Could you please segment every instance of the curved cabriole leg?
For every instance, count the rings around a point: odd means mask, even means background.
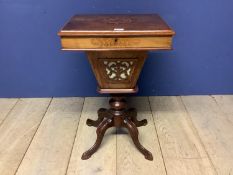
[[[147,120],[146,119],[140,120],[142,121],[137,120],[137,110],[135,108],[131,108],[127,110],[127,117],[131,119],[129,120],[133,120],[131,121],[138,127],[144,126],[147,125]]]
[[[152,161],[153,159],[153,157],[151,153],[140,144],[138,137],[138,130],[135,124],[131,121],[127,119],[125,119],[124,122],[124,128],[125,126],[128,130],[130,134],[135,145],[139,151],[143,154],[145,158]]]
[[[90,126],[98,127],[99,125],[104,119],[106,117],[109,115],[108,110],[104,108],[100,108],[98,111],[98,119],[96,120],[87,119],[86,123],[89,127]]]
[[[102,141],[105,133],[107,129],[113,126],[113,120],[111,119],[106,119],[101,122],[97,128],[96,132],[97,134],[97,139],[94,145],[87,151],[83,153],[82,158],[84,160],[89,159],[97,150],[101,144]]]

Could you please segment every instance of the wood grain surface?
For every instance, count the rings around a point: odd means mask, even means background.
[[[124,36],[133,35],[148,36],[170,35],[168,36],[174,35],[174,32],[165,22],[158,14],[136,14],[132,15],[128,14],[109,14],[107,15],[76,15],[71,18],[66,25],[62,28],[58,34],[61,36],[94,36],[98,35],[105,36],[113,35]]]
[[[61,44],[63,50],[106,50],[155,50],[172,49],[172,39],[175,33],[166,23],[159,15],[155,14],[131,15],[127,14],[125,15],[77,15],[71,18],[67,23],[58,33],[61,38]]]
[[[96,137],[95,127],[88,127],[85,123],[87,118],[97,119],[97,108],[108,106],[108,98],[103,97],[75,98],[61,98],[53,99],[52,103],[50,98],[28,99],[0,99],[0,115],[4,116],[0,128],[0,174],[3,175],[73,175],[91,175],[95,174],[104,175],[122,175],[129,174],[140,175],[144,174],[193,175],[210,175],[214,174],[223,175],[229,175],[233,174],[233,154],[232,150],[233,130],[232,114],[233,96],[220,95],[218,96],[199,96],[165,97],[145,97],[129,98],[129,107],[138,107],[138,119],[148,119],[148,125],[139,128],[139,139],[144,146],[153,153],[154,161],[148,161],[138,152],[125,129],[109,129],[99,150],[88,160],[81,160],[82,153],[91,146]]]
[[[69,160],[77,130],[84,99],[82,98],[60,98],[58,99],[54,98],[37,132],[16,174],[19,175],[61,175],[65,174]]]
[[[188,117],[182,102],[179,97],[150,97],[150,102],[156,126],[165,163],[168,174],[172,174],[203,175],[215,174],[212,164],[207,155],[204,148],[191,123]]]
[[[202,140],[204,146],[218,174],[223,175],[228,175],[233,174],[233,151],[232,147],[233,143],[233,124],[229,120],[227,115],[226,117],[226,111],[224,112],[221,110],[225,107],[220,107],[215,98],[210,96],[189,96],[185,97],[182,97],[185,105],[194,125],[197,129],[199,135]]]
[[[33,139],[36,132],[46,112],[50,102],[50,99],[20,99],[11,111],[0,127],[0,175],[10,175],[15,174],[30,144]]]
[[[161,49],[171,49],[172,42],[172,38],[170,37],[118,37],[105,37],[107,38],[97,37],[93,38],[87,37],[62,37],[61,40],[62,48],[68,50],[76,50],[74,49],[81,50],[99,50],[103,49],[118,50],[122,49],[124,50],[135,49],[140,50],[138,49],[145,50],[150,50],[150,49],[147,48],[153,48],[152,50]]]

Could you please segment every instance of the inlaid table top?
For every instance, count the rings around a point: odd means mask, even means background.
[[[59,34],[63,36],[66,35],[82,36],[91,35],[145,35],[149,36],[158,35],[173,35],[174,31],[165,23],[159,15],[155,14],[143,14],[138,15],[77,15],[73,16],[69,22],[64,26]]]
[[[171,49],[172,37],[175,33],[164,21],[159,15],[155,14],[145,14],[131,15],[127,14],[117,15],[111,14],[113,15],[76,15],[71,18],[66,25],[62,28],[58,34],[61,37],[62,47],[65,50],[123,50],[130,50],[134,49],[141,50],[150,50],[167,49]]]

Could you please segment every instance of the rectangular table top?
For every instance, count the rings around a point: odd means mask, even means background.
[[[72,17],[69,21],[60,31],[57,35],[64,36],[121,36],[173,36],[175,33],[165,22],[159,15],[155,14],[139,14],[135,15],[125,14],[116,15],[115,13],[110,15],[76,15]]]

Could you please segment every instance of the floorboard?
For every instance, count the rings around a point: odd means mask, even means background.
[[[233,124],[233,95],[215,95],[217,96],[212,96],[219,106],[221,110],[225,115],[226,119]]]
[[[179,97],[150,97],[150,102],[155,123],[157,130],[160,143],[164,160],[168,175],[178,175],[182,174],[187,175],[204,175],[215,174],[215,170],[206,153],[199,138],[196,134],[192,127],[192,125],[188,119],[187,114],[183,105]]]
[[[230,122],[228,118],[222,110],[216,101],[212,96],[183,96],[182,99],[191,118],[195,126],[207,152],[213,163],[215,167],[218,174],[223,175],[232,175],[233,173],[233,132],[233,126],[231,122]]]
[[[17,175],[65,175],[66,171],[68,165],[71,152],[77,129],[82,108],[83,104],[83,98],[54,98],[33,140],[16,174]]]
[[[50,99],[20,99],[16,105],[4,121],[0,127],[0,175],[14,175],[23,158],[25,153],[29,146],[45,113],[50,102]]]
[[[0,126],[1,124],[7,116],[11,111],[18,101],[18,99],[12,99],[0,98]]]

